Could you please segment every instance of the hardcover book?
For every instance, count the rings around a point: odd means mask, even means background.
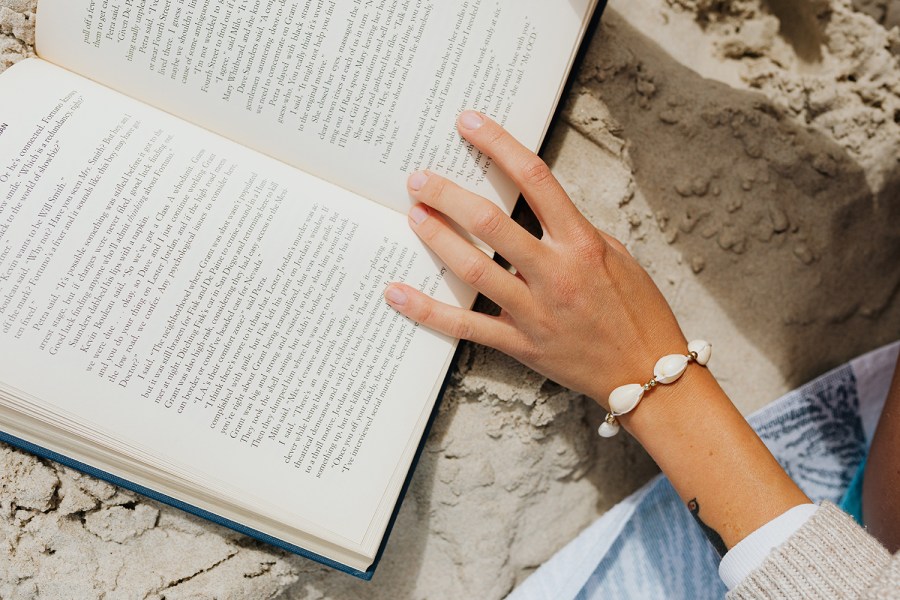
[[[386,0],[382,2],[355,0],[39,0],[35,59],[22,61],[0,76],[2,87],[29,91],[0,97],[0,428],[3,440],[363,578],[371,577],[458,343],[399,317],[381,298],[386,282],[404,281],[444,301],[469,308],[475,299],[407,228],[406,175],[430,167],[511,210],[519,193],[488,159],[458,138],[454,119],[465,107],[484,111],[535,150],[545,133],[597,0]]]

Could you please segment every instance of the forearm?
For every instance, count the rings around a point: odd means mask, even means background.
[[[622,424],[644,447],[668,477],[680,496],[699,520],[708,528],[706,532],[715,546],[715,531],[728,550],[758,528],[793,507],[810,501],[783,470],[707,369],[691,364],[680,381],[668,386],[657,386],[633,413],[620,417]]]
[[[865,470],[863,486],[863,516],[870,533],[880,540],[891,552],[897,552],[900,547],[900,501],[900,469],[897,464],[900,459],[900,357],[894,373],[893,381],[882,412],[872,443]]]

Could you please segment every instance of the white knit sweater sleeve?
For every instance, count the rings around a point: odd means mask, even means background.
[[[761,567],[753,572],[737,587],[727,595],[728,600],[773,599],[806,599],[810,600],[859,599],[869,600],[900,599],[900,552],[894,557],[851,518],[831,503],[826,502],[797,532],[766,558]]]
[[[729,590],[735,589],[745,578],[760,567],[771,552],[783,544],[809,520],[817,511],[819,506],[809,503],[796,506],[770,521],[754,531],[729,550],[722,559],[719,566],[719,575]]]

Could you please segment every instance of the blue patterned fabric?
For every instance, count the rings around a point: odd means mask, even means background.
[[[865,525],[862,512],[862,487],[866,463],[866,457],[860,464],[841,501],[838,505],[842,510],[854,518],[861,527]]]
[[[597,521],[537,571],[508,597],[512,600],[638,598],[699,599],[723,598],[727,590],[718,575],[719,558],[666,478],[659,476]],[[899,349],[896,343],[845,365],[782,397],[747,419],[785,469],[813,501],[840,502],[865,458],[871,429],[883,403]]]
[[[706,599],[721,599],[727,590],[717,575],[719,558],[666,478],[659,479],[637,509],[616,542],[577,595],[578,600],[598,598],[673,598],[672,590],[679,590],[681,598]]]
[[[787,472],[807,495],[816,503],[826,499],[838,504],[866,453],[867,445],[859,413],[860,408],[855,376],[851,367],[846,365],[790,393],[777,402],[747,419]]]

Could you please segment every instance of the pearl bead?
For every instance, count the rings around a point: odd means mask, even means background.
[[[709,342],[702,340],[693,340],[688,345],[689,352],[694,352],[697,356],[696,361],[699,365],[704,366],[707,364],[711,356],[711,345]]]
[[[606,421],[605,421],[598,427],[598,433],[601,437],[608,438],[615,436],[619,431],[621,427],[617,424],[612,424]]]

